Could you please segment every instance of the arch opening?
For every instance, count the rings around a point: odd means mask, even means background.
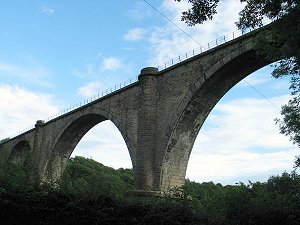
[[[162,167],[161,185],[163,189],[168,189],[175,186],[182,186],[184,183],[188,163],[193,146],[201,127],[208,116],[217,103],[229,90],[246,77],[254,72],[270,63],[260,59],[252,49],[225,63],[222,58],[222,66],[216,70],[212,69],[206,73],[207,80],[193,87],[194,93],[191,93],[185,106],[178,116],[178,118],[173,126]]]
[[[31,152],[31,148],[29,142],[25,140],[18,142],[13,148],[10,154],[9,155],[9,161],[17,165],[22,165],[25,163],[26,159],[30,153]]]
[[[82,116],[78,118],[68,125],[66,127],[54,145],[52,149],[51,156],[46,166],[44,180],[48,182],[55,182],[59,181],[62,175],[67,164],[68,159],[72,156],[74,156],[78,153],[77,146],[81,149],[79,155],[86,157],[92,157],[97,154],[90,152],[88,153],[83,151],[85,150],[93,145],[93,141],[89,143],[85,141],[85,135],[88,139],[92,136],[96,137],[97,136],[96,140],[100,140],[104,141],[102,134],[97,132],[102,130],[97,128],[110,122],[110,126],[115,126],[114,130],[117,131],[123,140],[123,146],[126,150],[131,148],[126,147],[130,145],[124,135],[116,124],[118,124],[116,121],[112,122],[106,117],[99,114],[92,113]],[[95,161],[97,161],[99,157],[95,158]],[[72,155],[73,151],[75,153]]]
[[[233,87],[218,103],[209,114],[204,123],[196,139],[190,154],[187,170],[186,177],[190,179],[205,182],[211,181],[225,185],[230,185],[242,182],[246,183],[250,180],[253,182],[259,181],[264,182],[272,175],[278,175],[285,171],[292,170],[294,157],[297,153],[296,147],[289,141],[287,137],[279,133],[278,127],[275,123],[274,119],[280,117],[280,106],[288,101],[289,97],[289,79],[277,80],[271,77],[272,68],[266,66],[256,71]],[[263,93],[264,97],[259,93]]]
[[[120,132],[114,124],[110,120],[106,120],[96,125],[88,132],[84,136],[80,141],[72,153],[71,157],[80,156],[90,158],[107,166],[115,169],[124,168],[132,168],[132,164],[129,153],[128,153],[126,144]]]

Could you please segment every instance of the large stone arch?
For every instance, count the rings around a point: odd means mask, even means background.
[[[220,99],[234,86],[243,79],[255,71],[271,63],[263,59],[257,55],[251,43],[236,49],[222,58],[203,74],[200,74],[199,78],[192,86],[178,107],[170,125],[167,130],[170,130],[169,137],[165,154],[162,164],[160,185],[162,189],[168,189],[175,186],[183,186],[185,179],[186,171],[190,154],[196,138],[206,118]]]
[[[42,176],[44,181],[51,182],[59,180],[59,179],[63,172],[66,165],[67,161],[71,155],[77,145],[86,133],[95,126],[100,123],[104,121],[109,120],[117,127],[126,143],[131,159],[134,158],[132,150],[131,143],[126,134],[122,128],[122,126],[116,117],[106,111],[102,110],[94,110],[82,114],[78,117],[69,121],[64,127],[53,143],[51,149],[50,157],[46,163],[45,169]],[[134,168],[134,162],[132,159],[133,166]]]
[[[15,164],[19,165],[23,165],[26,159],[26,157],[28,157],[32,150],[32,148],[27,140],[21,140],[15,144],[12,149],[8,157],[8,160]]]

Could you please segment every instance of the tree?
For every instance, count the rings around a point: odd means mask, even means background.
[[[122,169],[114,170],[113,168],[107,167],[102,164],[97,162],[92,159],[85,158],[80,156],[76,156],[75,158],[70,158],[67,163],[65,170],[62,176],[59,184],[61,192],[68,195],[84,198],[96,198],[100,196],[121,197],[125,195],[129,191],[133,188],[134,181],[133,174],[132,170],[128,169]]]
[[[268,18],[275,21],[272,27],[259,35],[256,42],[256,49],[258,53],[272,62],[278,61],[273,65],[274,69],[272,74],[276,79],[285,76],[290,76],[291,80],[290,88],[292,97],[290,101],[282,107],[281,112],[283,119],[274,119],[279,126],[281,133],[289,136],[293,143],[300,147],[300,56],[300,0],[240,0],[241,3],[246,3],[245,7],[239,14],[239,21],[236,23],[239,29],[243,30],[247,28],[252,28],[261,27],[264,18]],[[204,23],[205,21],[213,19],[213,15],[217,13],[217,6],[220,0],[186,0],[191,4],[191,8],[182,13],[182,21],[184,21],[190,26]],[[300,167],[300,156],[298,156],[295,163],[295,167]],[[174,0],[179,2],[182,0]]]
[[[5,138],[0,140],[0,144],[4,143],[10,140],[10,138]]]

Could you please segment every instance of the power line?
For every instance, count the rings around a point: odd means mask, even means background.
[[[189,34],[181,28],[166,16],[161,12],[149,3],[148,1],[144,0],[143,1],[147,4],[153,9],[156,11],[168,21],[175,26],[185,34],[189,37],[195,42],[199,45],[201,46],[201,44]]]
[[[246,83],[253,89],[258,93],[269,102],[278,109],[281,110],[278,106],[263,94],[257,89],[253,86],[247,81],[244,79],[243,81]]]
[[[181,28],[175,23],[166,16],[152,5],[147,1],[146,0],[142,0],[147,4],[151,7],[151,8],[157,12],[162,16],[169,22],[172,24],[193,40],[195,42],[199,45],[201,46],[201,44],[189,34]],[[280,110],[281,110],[278,106],[263,94],[257,89],[253,86],[247,81],[244,78],[244,82],[245,82],[254,90],[258,93],[269,102],[275,107]]]

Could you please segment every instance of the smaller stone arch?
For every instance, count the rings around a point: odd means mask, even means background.
[[[68,160],[77,145],[86,133],[95,126],[100,123],[104,121],[108,120],[112,121],[121,133],[128,148],[128,140],[125,135],[119,127],[120,126],[119,122],[114,117],[110,116],[109,117],[104,113],[107,116],[104,116],[102,111],[92,111],[94,112],[89,111],[89,112],[81,114],[81,116],[71,119],[69,123],[66,124],[56,139],[51,148],[50,156],[47,160],[42,177],[42,180],[48,182],[55,182],[59,180],[64,170]]]
[[[31,154],[31,149],[32,149],[28,141],[24,140],[20,141],[12,148],[12,150],[9,155],[8,160],[17,165],[22,165],[24,164],[27,157],[29,157],[30,152]]]

